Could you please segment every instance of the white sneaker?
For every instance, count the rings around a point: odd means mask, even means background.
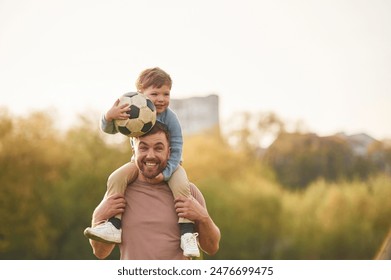
[[[184,256],[189,257],[198,257],[200,256],[200,252],[198,247],[197,240],[198,233],[187,233],[181,236],[181,248],[183,251]]]
[[[111,222],[105,221],[105,222],[91,228],[89,227],[85,229],[84,234],[87,238],[94,240],[103,242],[108,243],[121,243],[121,239],[122,231],[121,229],[117,229]]]

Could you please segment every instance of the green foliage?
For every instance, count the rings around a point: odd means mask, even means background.
[[[205,259],[372,259],[390,228],[391,204],[391,178],[386,175],[368,175],[363,178],[352,176],[347,181],[342,171],[334,169],[333,165],[342,164],[336,154],[329,168],[330,172],[337,180],[332,182],[319,176],[305,188],[293,191],[281,185],[281,174],[275,172],[259,160],[255,155],[234,150],[218,135],[208,133],[185,138],[184,165],[190,178],[202,191],[207,202],[209,213],[221,230],[222,236],[219,252],[214,256],[204,256]],[[1,184],[0,209],[0,259],[95,259],[87,239],[83,235],[84,228],[89,225],[92,212],[103,196],[107,178],[112,171],[130,159],[131,154],[129,144],[125,137],[119,142],[107,141],[104,134],[99,131],[95,120],[80,117],[79,123],[66,132],[61,132],[55,128],[52,116],[43,112],[33,113],[26,117],[13,117],[5,111],[0,114],[0,180]],[[305,162],[306,154],[316,153],[311,148],[316,142],[301,149],[301,162]],[[372,154],[376,157],[390,155],[382,152],[385,147],[374,147]],[[118,248],[111,258],[118,259]],[[306,174],[299,169],[294,170],[300,174]],[[329,148],[330,153],[335,151],[334,146]],[[345,151],[341,149],[334,152],[339,154]]]
[[[233,183],[218,178],[208,181],[203,181],[198,184],[202,190],[208,202],[208,210],[220,228],[222,235],[220,252],[214,257],[205,257],[211,259],[372,259],[380,245],[390,225],[391,204],[388,200],[391,194],[391,178],[380,176],[364,182],[330,184],[321,180],[311,185],[306,191],[298,192],[292,192],[259,178],[256,182],[247,177]]]
[[[347,183],[331,184],[321,180],[312,184],[305,192],[289,193],[284,197],[286,212],[290,218],[284,220],[291,223],[286,224],[288,234],[284,238],[290,238],[291,245],[278,252],[277,258],[313,259],[371,259],[375,254],[390,225],[389,221],[390,203],[387,199],[391,194],[391,178],[384,176],[379,176],[364,182],[360,181]]]
[[[98,130],[91,120],[80,120],[80,126],[75,128],[64,134],[55,129],[51,116],[46,113],[36,112],[25,118],[13,118],[5,113],[0,116],[2,127],[0,138],[0,177],[2,193],[0,200],[1,209],[0,216],[3,225],[0,229],[0,259],[74,259],[93,258],[86,238],[82,234],[85,227],[89,225],[92,212],[104,194],[106,178],[114,168],[129,159],[130,155],[126,155],[119,150],[108,146],[101,138]]]
[[[263,156],[263,160],[270,165],[275,172],[281,184],[286,187],[294,189],[304,188],[320,178],[324,178],[327,182],[336,182],[347,179],[349,180],[358,179],[365,180],[377,173],[384,173],[386,167],[391,165],[384,159],[387,154],[386,150],[377,148],[370,151],[366,154],[356,154],[347,141],[337,136],[321,137],[314,134],[288,133],[282,133],[267,150]]]
[[[321,177],[331,181],[337,181],[344,178],[351,178],[353,173],[355,158],[347,143],[335,137],[319,137],[314,134],[282,133],[269,148],[266,152],[264,160],[270,164],[275,171],[282,185],[292,188],[302,188]]]
[[[326,137],[320,137],[313,133],[303,133],[303,126],[298,122],[293,133],[287,132],[286,125],[275,113],[253,113],[245,112],[235,117],[231,125],[231,129],[227,135],[228,141],[244,154],[249,156],[257,157],[265,163],[275,172],[278,182],[283,186],[290,189],[298,189],[305,188],[310,184],[321,178],[329,182],[337,182],[341,180],[367,179],[375,174],[384,173],[391,175],[391,144],[378,141],[366,135],[357,135],[348,137],[342,133]],[[274,139],[271,145],[265,149],[262,145],[268,137]]]

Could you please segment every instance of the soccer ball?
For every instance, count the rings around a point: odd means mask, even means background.
[[[129,111],[126,112],[130,115],[129,119],[123,120],[114,120],[115,126],[120,133],[129,137],[137,137],[142,135],[148,132],[152,128],[156,121],[156,109],[152,101],[143,94],[134,92],[130,92],[125,94],[119,98],[119,106],[125,104],[129,104]]]

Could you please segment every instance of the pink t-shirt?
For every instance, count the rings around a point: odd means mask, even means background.
[[[174,207],[174,199],[171,191],[166,183],[156,185],[152,185],[136,180],[134,183],[128,186],[125,195],[127,203],[126,209],[122,217],[122,242],[120,246],[121,259],[155,260],[167,260],[188,259],[183,256],[183,252],[180,247],[180,232],[178,222],[178,217]],[[191,184],[190,189],[192,195],[202,206],[206,207],[204,198],[198,188]]]

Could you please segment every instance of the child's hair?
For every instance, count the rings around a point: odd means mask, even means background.
[[[158,88],[160,88],[164,85],[166,85],[171,89],[172,85],[172,81],[170,75],[161,69],[157,67],[153,68],[145,69],[145,70],[141,72],[136,82],[136,87],[139,92],[141,92],[151,86]]]

